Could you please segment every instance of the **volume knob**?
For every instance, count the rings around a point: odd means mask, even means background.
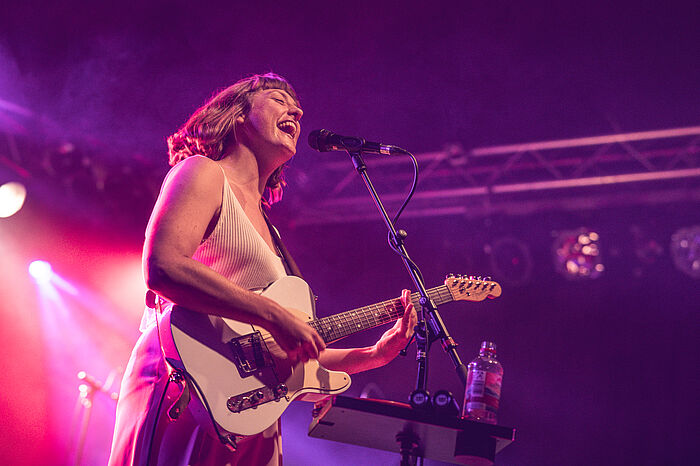
[[[284,383],[280,383],[274,390],[276,396],[281,397],[286,396],[288,392],[288,388],[287,387]]]

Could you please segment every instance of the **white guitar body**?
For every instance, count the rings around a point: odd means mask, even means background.
[[[162,347],[167,360],[173,367],[186,371],[195,379],[208,403],[215,421],[227,432],[242,436],[257,434],[271,425],[280,417],[291,401],[309,393],[327,395],[341,393],[348,389],[351,382],[348,374],[324,369],[317,360],[291,365],[285,353],[265,330],[238,321],[200,313],[174,306],[172,310],[163,314],[159,324]],[[269,286],[262,294],[295,313],[305,321],[314,320],[315,305],[313,293],[302,279],[288,275]],[[193,398],[193,412],[208,419],[200,400]]]

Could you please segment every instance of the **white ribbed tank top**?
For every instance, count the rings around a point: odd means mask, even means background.
[[[222,189],[222,201],[219,218],[215,227],[207,239],[200,244],[193,255],[193,259],[206,265],[242,288],[255,291],[260,290],[287,274],[282,261],[270,248],[248,218],[230,186],[222,167],[224,178]],[[155,313],[153,309],[146,307],[140,327],[142,331],[154,324]],[[173,305],[169,302],[164,305],[164,310]],[[171,171],[166,177],[164,184],[169,178]]]
[[[285,269],[280,257],[275,254],[254,227],[242,208],[228,182],[224,172],[224,179],[221,210],[218,222],[208,238],[197,248],[192,258],[208,266],[242,288],[250,290],[258,290],[264,288],[274,281],[286,275]]]

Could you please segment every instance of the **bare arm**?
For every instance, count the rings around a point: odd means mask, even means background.
[[[207,227],[221,206],[224,177],[216,163],[203,157],[192,157],[180,163],[165,183],[152,214],[143,251],[143,264],[147,287],[177,304],[196,311],[225,317],[258,325],[268,330],[291,358],[305,360],[316,357],[325,346],[319,335],[310,327],[273,301],[257,294],[241,288],[208,267],[191,258],[205,234]]]
[[[391,329],[387,330],[373,346],[360,348],[340,349],[333,349],[329,348],[322,352],[318,359],[325,368],[346,372],[351,374],[368,370],[383,366],[393,360],[401,349],[403,349],[412,335],[417,319],[415,310],[410,298],[409,290],[403,290],[401,300],[405,310],[403,315]]]

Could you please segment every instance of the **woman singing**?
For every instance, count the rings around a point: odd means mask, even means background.
[[[323,340],[313,328],[276,302],[256,293],[287,274],[263,211],[281,197],[282,168],[295,155],[302,113],[294,88],[282,77],[269,73],[243,79],[217,94],[193,114],[181,129],[168,139],[171,170],[166,177],[148,224],[143,252],[143,264],[147,287],[163,299],[166,309],[174,304],[199,312],[247,322],[267,330],[292,361],[318,360],[326,369],[354,373],[386,365],[404,347],[412,333],[416,318],[407,289],[401,294],[406,313],[371,347],[346,349],[326,349]],[[133,351],[122,383],[109,465],[236,465],[276,465],[281,463],[281,442],[278,421],[261,433],[239,440],[235,453],[209,434],[210,430],[196,421],[188,408],[175,420],[169,420],[164,406],[169,406],[182,389],[175,384],[168,384],[169,372],[160,349],[154,309],[147,308],[142,325],[142,334]]]

